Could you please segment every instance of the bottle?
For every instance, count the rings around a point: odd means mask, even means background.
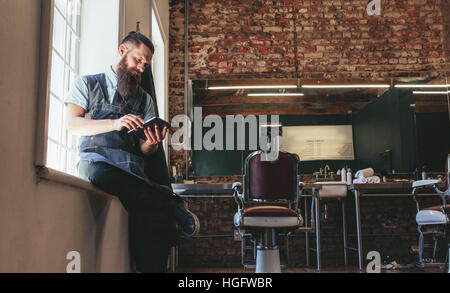
[[[345,167],[341,169],[341,182],[347,182],[346,171]]]
[[[423,169],[422,172],[422,180],[426,180],[427,179],[427,175],[425,169]]]
[[[177,183],[184,183],[184,180],[181,168],[181,166],[177,163],[177,179],[179,182]]]
[[[172,173],[173,183],[177,183],[177,168],[174,164],[174,166],[172,166]]]
[[[350,185],[352,184],[352,173],[350,168],[348,168],[346,176],[347,184]]]
[[[414,170],[413,174],[414,180],[415,181],[421,180],[420,179],[419,167],[418,169],[417,166]]]

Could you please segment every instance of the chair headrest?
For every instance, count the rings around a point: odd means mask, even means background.
[[[279,199],[294,200],[298,191],[298,160],[293,155],[284,152],[280,152],[277,160],[273,161],[265,161],[261,160],[261,153],[249,155],[248,164],[246,170],[248,178],[248,197],[251,198],[270,200]]]

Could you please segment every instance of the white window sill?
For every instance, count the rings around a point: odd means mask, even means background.
[[[78,177],[73,176],[68,174],[54,169],[41,166],[37,166],[36,169],[38,180],[46,180],[61,183],[87,191],[93,194],[96,194],[106,198],[110,199],[114,196],[108,193],[107,193],[96,187],[89,182]]]

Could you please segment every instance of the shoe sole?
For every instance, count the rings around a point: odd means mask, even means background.
[[[195,229],[193,233],[192,234],[188,234],[184,232],[183,233],[184,236],[187,237],[192,237],[198,235],[200,228],[200,224],[197,216],[188,209],[188,205],[187,202],[183,202],[184,208],[194,219],[195,225]]]

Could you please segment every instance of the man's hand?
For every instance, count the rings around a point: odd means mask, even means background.
[[[144,155],[147,155],[152,153],[156,151],[158,147],[158,144],[163,141],[167,133],[167,127],[162,128],[164,129],[160,132],[159,128],[156,124],[154,130],[154,131],[149,127],[144,128],[144,133],[146,137],[146,140],[141,140],[141,150]]]
[[[114,129],[118,131],[120,131],[126,128],[130,130],[133,130],[137,131],[137,128],[142,128],[144,123],[144,119],[139,116],[137,116],[132,114],[128,114],[118,119],[114,120]]]

